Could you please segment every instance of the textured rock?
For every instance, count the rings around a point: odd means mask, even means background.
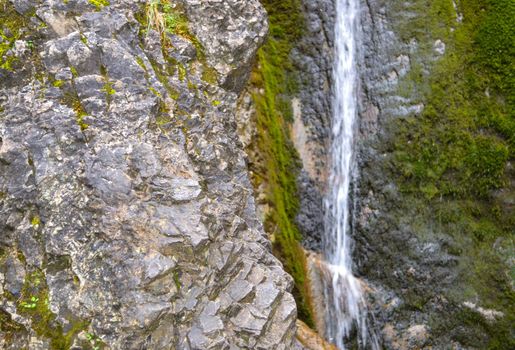
[[[142,10],[143,1],[111,1],[109,6],[98,9],[85,0],[61,1],[12,1],[20,12],[32,7],[35,11],[28,31],[35,34],[16,43],[16,55],[22,58],[14,66],[14,72],[2,71],[0,97],[0,243],[1,316],[12,320],[12,327],[0,331],[4,349],[48,349],[50,342],[63,341],[80,349],[101,341],[110,349],[233,349],[238,348],[287,349],[294,348],[296,306],[289,292],[292,281],[269,251],[269,244],[256,217],[253,196],[240,143],[237,138],[234,114],[239,90],[244,84],[253,58],[267,31],[265,13],[257,1],[182,1],[192,32],[204,48],[206,62],[202,61],[188,38],[171,34],[172,47],[162,51],[160,34],[152,30],[144,34],[134,16]],[[201,80],[208,64],[217,69],[220,87]],[[43,312],[53,322],[41,325],[36,320]],[[168,56],[174,58],[183,68],[167,65]],[[31,296],[38,299],[31,308]]]
[[[320,335],[315,332],[307,326],[301,321],[297,321],[297,328],[298,326],[297,336],[300,342],[304,345],[306,349],[313,350],[337,350],[335,346],[326,342]]]
[[[477,326],[478,320],[471,323],[466,319],[471,303],[463,303],[468,285],[464,281],[462,268],[472,269],[459,255],[465,244],[439,228],[433,213],[423,213],[430,206],[423,199],[417,202],[401,191],[396,182],[394,155],[390,146],[395,142],[391,122],[402,116],[418,116],[424,109],[424,95],[432,63],[437,61],[446,51],[446,45],[441,39],[425,42],[407,36],[401,29],[407,27],[417,31],[417,16],[424,16],[424,11],[416,13],[413,9],[417,6],[426,6],[425,2],[410,3],[402,1],[362,0],[362,28],[360,122],[359,128],[357,165],[359,169],[355,195],[355,215],[353,229],[355,244],[354,257],[357,273],[365,277],[370,285],[370,302],[377,329],[381,330],[384,347],[391,349],[417,349],[424,348],[441,349],[484,348],[487,340],[493,336]],[[418,74],[414,88],[402,90],[409,74]],[[490,315],[500,315],[498,310],[490,310],[484,315],[473,303],[475,311],[487,321]],[[429,220],[424,221],[424,215],[428,215]]]
[[[237,91],[244,87],[254,58],[255,51],[263,41],[268,29],[265,12],[258,0],[182,0],[186,7],[191,24],[191,29],[203,45],[208,56],[208,61],[217,70],[221,77],[222,86],[227,89]]]
[[[320,254],[311,253],[307,255],[307,262],[310,286],[310,293],[314,307],[317,311],[314,316],[314,320],[316,331],[323,336],[326,334],[326,316],[327,312],[326,303],[326,294],[324,288],[328,283],[327,277],[331,275],[328,269]]]
[[[296,221],[303,235],[303,243],[306,248],[317,251],[321,249],[321,240],[324,230],[324,213],[323,196],[325,192],[327,177],[327,148],[330,142],[332,68],[335,5],[333,0],[306,0],[301,2],[305,23],[305,29],[301,40],[292,52],[291,57],[295,67],[300,73],[298,97],[292,100],[292,105],[295,119],[292,137],[303,164],[303,168],[297,180],[300,202],[300,208]],[[296,142],[300,134],[299,130],[305,135]]]

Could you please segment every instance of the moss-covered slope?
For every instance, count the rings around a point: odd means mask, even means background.
[[[397,93],[400,101],[404,98],[423,105],[423,112],[402,116],[398,114],[382,122],[380,136],[374,146],[382,156],[364,166],[361,196],[370,190],[383,193],[380,218],[358,233],[368,235],[370,245],[375,251],[361,272],[383,282],[406,301],[394,317],[428,325],[433,345],[441,346],[442,342],[458,341],[465,346],[483,349],[510,349],[514,347],[515,295],[513,287],[514,271],[513,267],[515,222],[515,173],[513,168],[515,131],[515,59],[515,3],[510,0],[440,0],[432,1],[421,0],[408,3],[397,1],[389,4],[391,19],[395,32],[411,51],[409,55],[410,71],[404,76],[400,75]],[[500,310],[504,315],[488,322],[479,308],[467,307],[471,303],[484,309]],[[395,184],[395,190],[383,186],[391,181]]]
[[[302,238],[295,221],[299,206],[299,202],[296,181],[300,164],[289,135],[289,125],[292,121],[291,97],[297,92],[296,80],[297,76],[290,58],[291,51],[302,35],[304,21],[298,0],[279,1],[275,0],[262,1],[268,13],[270,26],[269,38],[258,54],[258,60],[251,79],[252,94],[256,109],[256,119],[257,131],[253,146],[260,159],[251,159],[251,168],[253,172],[255,187],[264,184],[267,203],[270,209],[265,220],[265,228],[272,238],[275,253],[280,257],[286,269],[293,277],[295,281],[294,295],[297,301],[299,317],[309,325],[313,325],[306,276],[306,259],[300,243]]]

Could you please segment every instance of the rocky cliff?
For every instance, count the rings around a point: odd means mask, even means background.
[[[360,83],[360,120],[353,197],[353,228],[355,271],[366,285],[374,327],[385,349],[489,349],[509,349],[513,347],[514,292],[513,287],[514,178],[513,167],[513,71],[513,4],[509,1],[394,1],[369,0],[361,2]],[[258,66],[258,73],[280,68],[282,86],[265,74],[261,74],[257,94],[268,98],[265,107],[256,102],[259,127],[261,113],[267,116],[262,123],[278,119],[283,123],[284,149],[295,147],[296,166],[267,162],[267,157],[253,157],[258,163],[265,158],[266,170],[258,169],[257,186],[270,233],[279,236],[285,232],[301,233],[297,240],[277,241],[279,254],[302,240],[305,249],[319,251],[323,232],[323,197],[325,189],[327,149],[331,114],[331,68],[334,1],[268,1],[263,2],[271,16],[273,46],[264,51]],[[290,264],[301,295],[306,283],[313,285],[297,301],[309,311],[301,315],[323,333],[322,301],[323,293],[318,282],[323,269],[315,255],[309,254],[308,268]],[[276,175],[270,169],[296,179],[294,198],[276,196],[274,186],[291,192],[291,181],[278,182],[267,188],[267,179]],[[301,33],[290,33],[291,18],[300,14]],[[274,214],[285,202],[294,206],[285,219]],[[275,145],[261,153],[279,154]],[[280,63],[270,59],[281,56]],[[273,91],[274,100],[266,95]],[[289,45],[282,44],[286,36]],[[267,110],[275,107],[275,114]]]
[[[0,347],[7,349],[294,349],[296,305],[289,291],[293,282],[270,251],[270,245],[257,218],[244,155],[236,131],[235,111],[238,94],[246,83],[257,48],[262,44],[268,29],[265,12],[257,0],[185,0],[179,1],[79,0],[57,1],[2,0],[0,6]]]
[[[405,2],[372,0],[363,3],[362,99],[355,216],[354,224],[355,258],[358,272],[371,283],[374,297],[376,327],[381,330],[385,348],[396,349],[430,347],[437,349],[511,349],[514,345],[513,233],[515,225],[513,208],[514,176],[512,168],[513,154],[513,80],[508,72],[514,63],[508,57],[513,54],[514,25],[509,18],[515,14],[514,3],[489,1],[423,1]]]
[[[295,334],[306,349],[329,348],[309,327],[324,333],[322,277],[327,269],[317,257],[322,243],[331,118],[334,0],[139,0],[0,0],[0,348],[14,349],[298,349]],[[353,231],[355,271],[366,289],[371,323],[384,349],[512,349],[514,336],[513,243],[514,222],[513,21],[513,0],[388,0],[362,0],[361,11],[359,124],[353,187]],[[358,345],[349,339],[349,349]]]

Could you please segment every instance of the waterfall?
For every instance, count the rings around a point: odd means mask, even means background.
[[[326,227],[324,241],[324,253],[330,275],[325,289],[327,306],[326,319],[326,329],[328,338],[340,349],[345,349],[344,340],[356,326],[358,341],[362,349],[368,346],[374,349],[379,349],[375,337],[368,336],[366,307],[359,281],[352,275],[352,264],[348,231],[350,226],[349,219],[349,194],[353,156],[353,137],[357,112],[357,96],[356,47],[358,40],[358,28],[359,0],[336,0],[335,43],[335,59],[333,71],[334,79],[334,89],[331,159],[331,164],[328,194],[326,200]]]

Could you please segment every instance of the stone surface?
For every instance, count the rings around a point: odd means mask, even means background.
[[[258,0],[182,0],[186,7],[192,30],[202,44],[206,52],[208,60],[220,75],[222,86],[227,89],[233,91],[241,90],[245,85],[256,50],[262,43],[267,33],[268,25],[264,10]]]
[[[331,104],[332,100],[331,88],[332,84],[332,73],[335,2],[331,0],[303,0],[300,5],[305,21],[305,27],[302,38],[292,52],[291,58],[296,69],[300,72],[298,96],[291,101],[295,119],[292,136],[292,140],[300,139],[296,144],[303,166],[297,180],[300,202],[300,207],[296,221],[303,236],[305,247],[315,251],[320,251],[322,247],[322,238],[325,224],[323,198],[326,188],[328,161],[327,148],[330,143],[330,128],[332,116]]]
[[[368,281],[371,311],[374,315],[375,325],[383,339],[383,347],[390,349],[447,349],[482,348],[482,343],[493,335],[466,321],[463,315],[467,313],[464,294],[468,287],[463,279],[463,268],[466,264],[460,257],[459,251],[463,243],[445,232],[441,232],[434,221],[422,221],[423,202],[399,205],[411,199],[402,193],[395,181],[394,171],[395,163],[391,148],[393,131],[389,126],[397,118],[404,116],[418,116],[424,109],[424,93],[432,62],[436,62],[445,53],[446,45],[442,40],[423,42],[404,37],[401,28],[418,24],[415,17],[422,15],[413,11],[413,6],[420,5],[401,1],[368,0],[361,2],[362,46],[360,70],[361,74],[360,121],[357,145],[357,172],[353,229],[355,270]],[[419,81],[414,89],[402,92],[402,82],[417,68],[420,72]],[[500,317],[499,310],[481,310],[474,304],[475,309],[487,322],[489,316]]]
[[[13,320],[0,330],[2,349],[48,349],[58,338],[77,348],[87,348],[100,341],[109,349],[295,349],[296,304],[289,292],[293,283],[271,251],[257,216],[242,149],[236,134],[235,110],[239,92],[248,75],[255,52],[264,39],[267,29],[265,13],[258,1],[211,1],[186,0],[182,2],[191,30],[205,50],[205,62],[187,37],[171,35],[172,46],[162,51],[160,34],[152,30],[142,34],[136,15],[142,11],[145,1],[111,0],[109,6],[98,9],[85,0],[55,1],[12,1],[20,12],[34,8],[29,30],[33,35],[16,41],[16,53],[20,58],[12,71],[1,71],[0,101],[0,305],[1,321]],[[202,81],[202,73],[209,65],[216,69],[220,85]],[[43,311],[53,322],[40,326],[36,320]],[[167,57],[173,57],[183,68],[167,65]],[[34,308],[30,306],[32,296],[38,299]],[[48,327],[52,332],[43,332],[37,327]]]
[[[312,350],[338,350],[335,346],[326,342],[322,337],[311,329],[301,321],[297,321],[297,337],[302,345],[307,349]]]

